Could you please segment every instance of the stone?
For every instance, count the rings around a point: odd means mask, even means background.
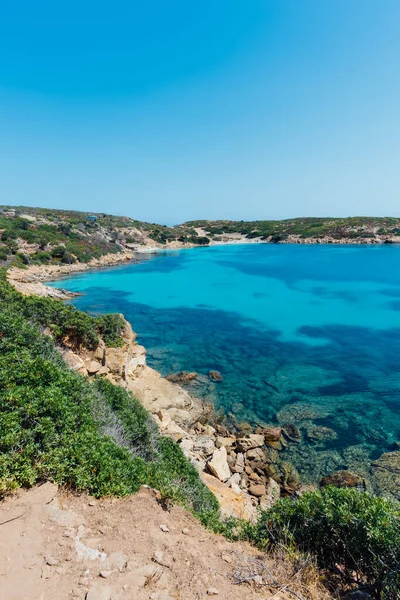
[[[215,446],[213,438],[209,436],[205,436],[201,435],[195,441],[193,447],[193,451],[201,453],[205,456],[210,456],[215,451]]]
[[[236,460],[233,466],[231,467],[232,471],[236,472],[240,474],[243,473],[245,468],[244,455],[243,453],[238,453],[236,456]]]
[[[260,466],[260,465],[265,463],[266,461],[266,455],[263,449],[258,447],[259,448],[254,448],[250,450],[245,453],[245,458],[246,462],[251,464],[253,466]]]
[[[265,443],[266,442],[275,441],[279,441],[281,436],[282,431],[280,427],[267,427],[269,428],[264,428],[259,431],[260,434],[264,436]]]
[[[87,367],[87,370],[90,376],[91,375],[95,374],[102,368],[102,364],[99,362],[92,360]]]
[[[169,526],[164,525],[160,525],[160,530],[163,532],[168,532],[170,531],[168,527]]]
[[[127,563],[127,557],[122,552],[118,551],[111,554],[104,560],[103,565],[106,570],[118,569],[121,573],[123,571]]]
[[[236,441],[234,437],[226,437],[218,436],[216,439],[215,444],[218,449],[222,446],[229,447],[233,447]]]
[[[227,452],[225,447],[223,447],[214,450],[212,458],[207,464],[209,471],[221,481],[226,481],[231,475],[231,474],[227,460]]]
[[[217,382],[221,382],[223,379],[223,377],[219,371],[215,370],[210,370],[209,373],[209,378],[213,381]]]
[[[214,595],[218,595],[219,593],[218,589],[214,588],[216,587],[212,587],[207,590],[207,595],[211,596]]]
[[[164,553],[161,551],[155,551],[152,558],[153,561],[162,566],[169,568],[171,568],[171,563],[164,558]]]
[[[234,517],[240,519],[244,519],[254,523],[257,518],[257,509],[253,506],[250,495],[243,491],[239,494],[237,494],[229,487],[225,484],[221,482],[216,478],[206,473],[201,473],[201,479],[210,490],[216,497],[219,503],[222,516],[226,518]]]
[[[309,441],[314,442],[319,442],[332,441],[338,437],[337,432],[332,429],[328,427],[319,426],[315,425],[312,425],[307,428],[307,437]]]
[[[182,533],[185,535],[189,535],[190,533],[190,529],[186,527],[185,526],[182,530]]]
[[[173,383],[187,383],[191,382],[196,379],[197,379],[198,373],[194,372],[181,371],[181,372],[170,374],[166,376],[167,380]]]
[[[264,446],[264,436],[259,434],[250,434],[246,437],[242,437],[237,439],[237,447],[240,451],[245,452],[252,449]]]
[[[88,591],[86,595],[86,600],[111,600],[112,596],[112,588],[107,586],[92,585]]]
[[[241,478],[239,473],[235,473],[233,474],[232,474],[227,483],[230,485],[233,483],[238,484],[240,483]]]
[[[46,556],[46,564],[49,566],[55,566],[59,565],[59,560],[56,558],[52,556],[48,556],[47,558]]]
[[[292,424],[286,424],[282,426],[281,430],[284,436],[290,441],[297,442],[301,440],[301,433],[299,429],[296,425]]]
[[[266,489],[265,485],[261,484],[251,484],[248,489],[249,493],[254,496],[257,497],[261,497],[265,495],[266,493]]]
[[[270,478],[266,486],[266,492],[260,499],[260,505],[262,509],[267,509],[274,505],[280,497],[280,487],[278,483],[274,480]]]
[[[110,577],[113,573],[113,571],[111,570],[101,570],[99,574],[100,577],[106,579]]]
[[[321,479],[320,486],[323,487],[330,485],[337,487],[348,487],[365,488],[365,480],[360,476],[348,470],[340,470],[342,471],[337,471]]]

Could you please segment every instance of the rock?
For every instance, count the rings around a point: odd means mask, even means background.
[[[187,383],[191,382],[197,378],[198,374],[195,372],[193,372],[182,371],[177,373],[168,375],[166,377],[167,380],[174,383]]]
[[[59,565],[59,560],[56,558],[52,556],[48,556],[47,558],[46,556],[46,564],[49,566],[55,566]]]
[[[323,487],[330,485],[337,487],[356,487],[361,489],[365,488],[365,480],[360,476],[350,471],[346,470],[341,470],[324,477],[320,482],[320,486]]]
[[[252,449],[264,446],[264,436],[259,434],[250,434],[246,437],[242,437],[237,439],[237,447],[240,451],[245,452]]]
[[[290,441],[297,442],[301,440],[301,433],[299,429],[296,425],[292,424],[286,424],[282,426],[281,431],[282,429],[282,434]]]
[[[281,428],[279,427],[269,427],[267,428],[261,428],[257,430],[257,434],[258,433],[264,436],[265,443],[266,442],[275,441],[279,441],[281,436]]]
[[[218,436],[216,439],[215,444],[218,449],[219,447],[224,446],[228,448],[233,447],[234,443],[235,445],[236,439],[233,437],[226,437]]]
[[[207,595],[211,595],[210,596],[214,595],[218,595],[219,593],[218,589],[217,589],[213,587],[212,587],[207,590]]]
[[[260,466],[266,463],[266,457],[265,453],[262,448],[253,448],[245,453],[245,460],[248,464],[249,462],[253,468],[257,466]]]
[[[221,382],[223,379],[223,378],[220,372],[216,370],[210,370],[209,373],[209,378],[213,381],[217,382]]]
[[[169,568],[171,568],[171,563],[164,558],[164,553],[161,551],[155,551],[152,558],[153,561],[162,566]]]
[[[165,525],[160,525],[160,530],[163,532],[168,532],[170,531],[168,527]]]
[[[260,504],[261,508],[266,509],[270,508],[280,497],[280,487],[278,483],[274,480],[270,478],[266,486],[266,493],[260,499]]]
[[[100,577],[106,579],[110,577],[113,573],[113,571],[111,570],[101,570],[99,574]]]
[[[254,496],[257,497],[261,497],[265,495],[266,493],[266,489],[265,485],[261,484],[251,484],[248,489],[249,493]]]
[[[86,600],[111,600],[112,596],[112,588],[107,586],[92,585],[88,591],[86,595]]]
[[[384,453],[380,458],[372,462],[371,468],[371,472],[374,479],[375,483],[379,490],[380,494],[388,494],[398,500],[400,500],[400,450],[396,451]]]
[[[250,521],[255,523],[257,516],[257,512],[252,503],[251,498],[247,493],[243,491],[239,494],[237,494],[230,488],[221,482],[216,478],[206,473],[201,473],[201,479],[216,497],[219,503],[222,516],[226,518],[233,517]]]
[[[182,533],[185,535],[189,535],[190,533],[190,529],[186,527],[185,526],[182,530]]]
[[[70,368],[76,371],[81,374],[86,375],[87,373],[86,367],[84,362],[81,357],[76,354],[70,350],[65,350],[61,352],[61,353],[64,360]]]
[[[105,570],[118,569],[121,573],[125,567],[127,563],[127,557],[122,552],[118,551],[111,554],[107,557],[103,563]]]
[[[244,454],[239,452],[236,456],[236,460],[231,468],[233,472],[239,473],[239,474],[244,472],[245,465],[244,458]]]
[[[204,435],[209,436],[214,436],[216,432],[216,429],[210,425],[208,424],[207,424],[203,426],[203,431]]]
[[[307,429],[307,437],[309,441],[314,442],[321,442],[334,440],[338,437],[336,432],[333,429],[326,427],[314,425],[309,426]]]
[[[102,364],[99,362],[93,360],[88,364],[87,369],[89,375],[93,375],[97,373],[102,367]]]
[[[233,482],[234,483],[238,485],[240,483],[241,477],[239,473],[233,473],[230,478],[229,478],[227,482],[230,486]]]
[[[187,458],[190,457],[190,453],[192,452],[194,444],[193,440],[189,438],[185,438],[180,441],[180,446],[184,454]]]
[[[201,435],[195,441],[193,447],[193,452],[198,452],[202,454],[206,457],[212,455],[215,449],[215,446],[213,438],[209,436],[205,436]]]
[[[230,478],[231,473],[228,465],[227,458],[227,452],[225,447],[221,447],[220,449],[215,449],[211,460],[207,464],[209,471],[221,481],[225,481]]]

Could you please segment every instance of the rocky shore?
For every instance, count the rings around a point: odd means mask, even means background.
[[[107,348],[102,341],[94,352],[77,353],[70,348],[65,347],[59,350],[70,367],[87,377],[103,376],[131,391],[152,415],[162,433],[175,439],[180,445],[184,453],[193,463],[201,474],[203,480],[218,498],[223,514],[253,519],[259,506],[266,508],[282,495],[291,495],[301,488],[299,476],[292,464],[282,459],[281,452],[290,446],[300,444],[301,434],[294,422],[278,427],[267,427],[254,429],[247,424],[228,429],[216,418],[211,405],[205,403],[184,389],[183,385],[197,377],[196,373],[174,373],[165,378],[146,364],[146,349],[136,342],[136,336],[129,323],[125,321],[124,344],[122,348]],[[76,272],[120,264],[133,260],[137,255],[132,251],[95,259],[87,264],[31,266],[26,269],[10,269],[7,273],[9,282],[23,294],[30,295],[47,296],[64,300],[76,295],[66,291],[48,287],[43,282]],[[400,499],[399,475],[400,471],[400,453],[398,449],[384,454],[371,464],[371,479],[380,493]],[[349,471],[336,471],[320,483],[364,488],[369,485],[363,478]],[[216,371],[209,371],[209,381],[215,383],[221,375]]]

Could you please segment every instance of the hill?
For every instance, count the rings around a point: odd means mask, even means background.
[[[355,217],[339,219],[329,218],[301,218],[278,221],[212,221],[204,220],[187,222],[176,226],[169,226],[139,221],[131,218],[106,214],[26,207],[0,206],[0,263],[21,265],[28,264],[62,264],[85,263],[92,259],[142,247],[170,247],[175,248],[210,244],[244,242],[285,243],[395,243],[400,241],[400,219],[392,217]]]

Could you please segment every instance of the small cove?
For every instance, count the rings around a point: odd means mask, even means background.
[[[295,423],[302,430],[303,441],[290,447],[284,454],[297,465],[304,481],[314,481],[336,469],[347,468],[361,472],[367,470],[369,463],[400,440],[400,274],[399,270],[400,248],[396,246],[259,245],[248,244],[163,252],[135,264],[79,274],[63,280],[61,287],[84,294],[72,300],[74,305],[91,313],[122,312],[129,321],[148,352],[148,363],[164,375],[182,370],[195,371],[204,376],[204,383],[188,388],[192,393],[212,401],[216,408],[234,416],[237,421],[271,424]],[[211,369],[220,371],[224,379],[219,383],[209,382],[206,376]]]

